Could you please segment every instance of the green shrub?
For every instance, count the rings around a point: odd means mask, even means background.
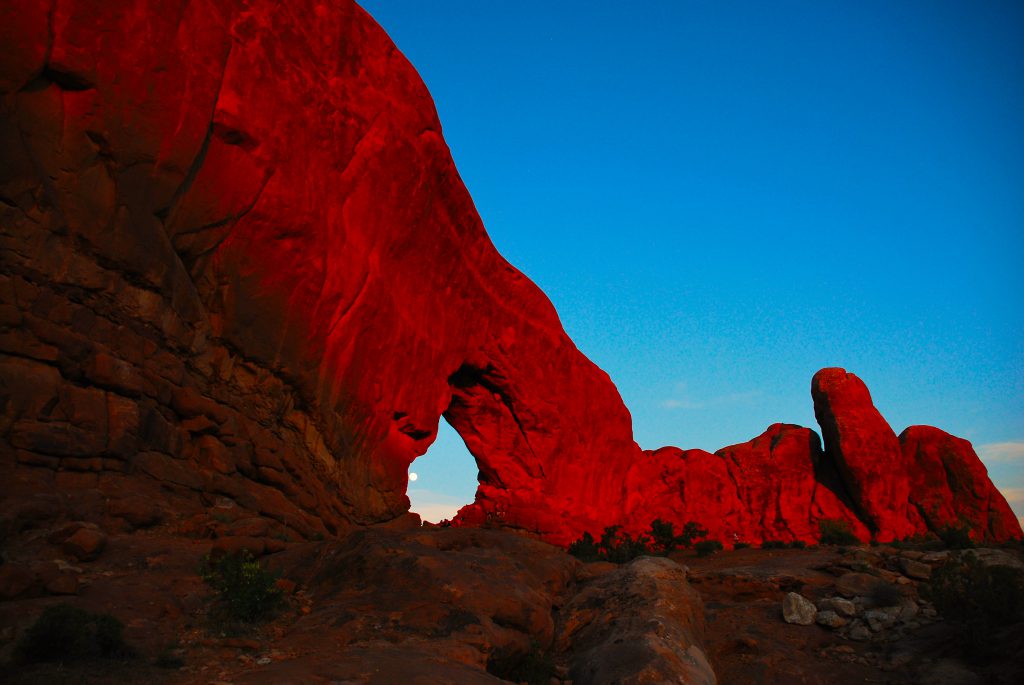
[[[681,533],[679,544],[684,548],[689,548],[698,540],[707,536],[709,531],[696,522],[690,521],[685,524]]]
[[[581,538],[571,543],[568,548],[568,553],[573,556],[585,562],[597,561],[600,557],[600,550],[593,537],[589,532],[584,532]]]
[[[981,562],[973,552],[966,552],[956,559],[952,559],[932,573],[930,581],[922,587],[922,595],[933,603],[940,614],[957,630],[966,655],[971,659],[984,660],[999,648],[991,636],[1000,629],[1024,620],[1024,571],[1008,566],[988,566]]]
[[[590,533],[586,532],[578,539],[569,545],[568,553],[584,561],[592,561],[603,560],[615,563],[625,563],[640,556],[656,554],[666,555],[679,547],[690,548],[697,539],[707,536],[708,531],[695,522],[687,522],[680,534],[676,534],[674,524],[659,519],[652,521],[649,530],[634,537],[628,533],[622,532],[619,525],[605,527],[600,539],[596,541]]]
[[[898,549],[912,549],[937,551],[943,548],[943,543],[937,536],[931,533],[915,533],[917,534],[905,536],[903,539],[894,541],[890,544]]]
[[[823,545],[857,545],[860,541],[852,531],[848,522],[840,519],[820,519],[819,522],[820,537],[819,542]]]
[[[750,548],[751,544],[747,542],[738,542],[734,544],[734,549],[741,549]]]
[[[971,529],[967,524],[962,524],[957,526],[949,525],[939,529],[937,533],[945,548],[955,550],[969,549],[975,546],[970,534]]]
[[[782,549],[787,546],[785,542],[778,540],[766,540],[762,542],[761,547],[763,549]]]
[[[280,605],[282,598],[281,590],[275,586],[276,576],[264,568],[246,549],[239,553],[229,554],[215,560],[208,557],[204,558],[200,574],[205,582],[217,592],[221,610],[230,619],[247,622],[255,622],[269,617]]]
[[[621,525],[605,527],[600,540],[595,542],[593,537],[589,532],[585,532],[580,538],[569,545],[568,552],[572,555],[584,561],[608,561],[619,564],[628,562],[639,556],[653,553],[651,552],[652,539],[643,533],[634,538],[631,534],[621,532]]]
[[[696,543],[695,548],[698,557],[705,557],[723,549],[723,545],[719,540],[707,539]]]
[[[621,526],[610,526],[605,529],[599,544],[600,552],[605,560],[618,564],[625,563],[643,555],[650,554],[650,539],[646,535],[641,534],[634,538],[628,533],[620,533]]]
[[[46,608],[35,622],[20,639],[16,648],[17,655],[25,662],[67,662],[96,657],[113,658],[129,658],[135,653],[123,640],[123,624],[112,615],[92,613],[67,604],[59,604]]]
[[[652,541],[652,549],[666,555],[675,550],[682,543],[682,536],[676,534],[674,524],[657,518],[650,523],[649,536]]]
[[[788,543],[788,547],[795,549],[804,549],[807,547],[806,543],[802,540],[795,540]]]

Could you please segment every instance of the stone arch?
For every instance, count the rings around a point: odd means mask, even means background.
[[[477,461],[480,486],[487,489],[494,488],[506,491],[525,481],[544,478],[544,469],[532,447],[512,385],[504,374],[492,365],[484,367],[464,364],[448,378],[452,396],[449,406],[443,413],[443,417],[462,437],[469,451]]]

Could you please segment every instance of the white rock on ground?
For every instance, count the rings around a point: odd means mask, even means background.
[[[813,603],[799,594],[794,592],[789,592],[785,597],[782,604],[783,614],[783,618],[787,623],[801,625],[810,625],[814,623],[817,615],[817,609]]]

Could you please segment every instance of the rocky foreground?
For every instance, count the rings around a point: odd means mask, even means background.
[[[0,567],[0,659],[11,683],[479,683],[524,682],[551,685],[613,683],[839,683],[856,682],[945,684],[1014,683],[1024,674],[1024,623],[985,635],[998,649],[979,663],[958,646],[958,633],[921,591],[933,573],[962,552],[867,547],[726,551],[703,559],[682,551],[667,557],[641,557],[626,564],[583,563],[545,542],[498,530],[417,527],[366,529],[345,539],[302,543],[277,539],[261,560],[278,574],[284,601],[268,618],[247,623],[227,622],[217,612],[218,602],[199,572],[204,555],[254,545],[253,538],[211,536],[214,530],[250,526],[237,509],[223,507],[214,526],[182,537],[170,523],[137,532],[107,532],[88,526],[42,524],[21,532],[12,559]],[[23,663],[18,646],[44,607],[62,603],[112,615],[123,622],[132,656],[56,663]],[[975,550],[986,563],[1024,568],[1020,549]]]

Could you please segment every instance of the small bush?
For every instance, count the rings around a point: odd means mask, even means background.
[[[747,542],[736,542],[734,545],[734,549],[741,549],[750,548],[751,544]]]
[[[971,530],[965,523],[958,526],[949,525],[942,528],[937,531],[939,537],[946,549],[955,550],[969,549],[975,547],[970,534]]]
[[[894,547],[898,549],[911,549],[935,551],[939,550],[943,548],[942,542],[938,537],[931,533],[918,533],[913,535],[909,535],[900,540],[896,540],[890,543]]]
[[[597,561],[600,556],[600,550],[592,535],[588,532],[584,532],[581,538],[571,543],[568,548],[568,553],[573,556],[585,562]]]
[[[685,524],[682,531],[677,535],[673,524],[659,519],[652,521],[649,530],[634,537],[628,533],[622,532],[619,525],[606,527],[599,540],[595,540],[591,534],[587,532],[568,546],[568,553],[586,562],[602,560],[617,563],[625,563],[640,556],[657,554],[667,555],[679,547],[691,548],[696,540],[706,536],[708,531],[695,522],[689,522]]]
[[[682,542],[683,538],[675,533],[674,524],[657,518],[650,523],[649,536],[652,541],[652,549],[666,555],[675,550]]]
[[[804,549],[807,547],[806,543],[802,540],[793,540],[788,545],[789,547],[795,549]]]
[[[680,536],[680,545],[684,548],[690,548],[698,540],[707,536],[709,531],[696,522],[690,521],[685,524]]]
[[[819,524],[820,538],[819,542],[823,545],[857,545],[860,541],[852,531],[848,522],[840,519],[820,519]]]
[[[787,546],[785,542],[778,540],[766,540],[762,542],[761,547],[763,549],[782,549]]]
[[[28,662],[67,662],[96,657],[111,658],[129,658],[135,653],[123,640],[123,624],[110,614],[96,614],[65,604],[59,604],[45,609],[37,620],[26,632],[19,641],[16,651],[22,660]]]
[[[929,582],[922,587],[922,595],[933,603],[940,614],[956,628],[967,657],[978,660],[985,660],[998,648],[991,636],[1001,628],[1024,620],[1024,571],[1006,566],[985,566],[973,552],[967,552],[957,559],[953,559],[934,571]]]
[[[723,549],[722,543],[718,540],[708,539],[696,543],[695,548],[698,557],[705,557]]]
[[[281,590],[275,586],[276,576],[267,570],[247,551],[233,554],[229,554],[214,560],[209,557],[204,558],[200,574],[205,582],[217,592],[221,610],[230,619],[246,622],[253,622],[267,618],[278,608],[282,599]]]
[[[619,533],[621,526],[611,526],[606,528],[599,543],[601,556],[608,561],[619,564],[628,562],[640,556],[650,553],[650,539],[645,535],[641,534],[634,538],[628,533]]]
[[[572,555],[586,562],[597,561],[608,561],[619,564],[628,562],[639,556],[651,554],[652,539],[643,533],[634,538],[631,534],[620,532],[621,526],[606,527],[599,541],[595,541],[593,537],[589,532],[585,532],[580,538],[569,545],[568,552]]]

